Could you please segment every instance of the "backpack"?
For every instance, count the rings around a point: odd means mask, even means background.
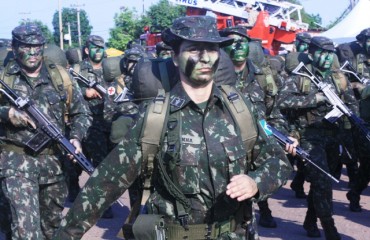
[[[64,118],[65,124],[69,122],[69,116],[68,110],[72,101],[73,88],[73,84],[71,79],[66,69],[59,65],[57,65],[47,59],[43,61],[45,65],[52,81],[53,86],[58,93],[60,95],[61,99],[66,98],[67,109],[66,110],[63,104],[62,108],[64,112]],[[14,84],[14,82],[16,75],[7,74],[9,69],[14,62],[12,61],[7,64],[7,65],[3,72],[2,71],[1,77],[6,84],[12,88]],[[66,97],[65,92],[68,92]]]
[[[143,159],[142,164],[142,170],[141,174],[143,182],[143,191],[140,197],[134,204],[118,236],[122,237],[125,236],[127,240],[131,236],[132,238],[131,225],[140,213],[140,206],[145,204],[150,195],[151,184],[154,167],[154,160],[157,153],[160,149],[162,137],[164,136],[166,123],[169,111],[169,93],[166,93],[164,89],[159,89],[156,98],[151,102],[150,102],[145,115],[143,127],[140,139]],[[252,150],[257,138],[257,131],[251,114],[248,107],[243,100],[242,94],[236,91],[235,87],[228,85],[221,85],[220,87],[224,99],[228,99],[230,101],[225,101],[227,109],[229,110],[234,120],[237,124],[240,130],[242,140],[246,147],[248,159],[252,159]],[[184,205],[176,198],[176,207],[180,208],[179,212],[186,212]],[[183,194],[178,192],[174,195],[181,195],[185,198]]]

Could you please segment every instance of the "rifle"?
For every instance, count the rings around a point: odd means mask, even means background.
[[[350,63],[347,59],[342,66],[340,68],[341,71],[351,74],[361,83],[365,85],[370,85],[370,79],[365,78],[363,77],[361,78],[356,70]]]
[[[301,63],[292,71],[295,74],[309,78],[318,88],[322,92],[323,92],[326,97],[331,105],[333,106],[333,110],[328,113],[325,117],[330,123],[336,122],[338,118],[340,118],[343,114],[347,116],[350,121],[358,128],[368,141],[370,141],[370,132],[366,126],[364,125],[364,121],[350,110],[331,88],[329,84],[325,83],[320,80],[305,66],[303,62],[299,62]],[[304,72],[300,72],[301,69]]]
[[[265,120],[260,120],[261,124],[263,128],[267,135],[271,135],[272,134],[278,141],[282,146],[285,146],[288,142],[288,144],[292,144],[294,142],[282,133],[275,128],[267,124]],[[310,159],[310,155],[304,150],[301,147],[297,146],[296,149],[296,153],[303,161],[308,163],[315,167],[315,168],[319,170],[334,181],[338,183],[339,183],[339,180],[338,180],[329,173],[316,164]]]
[[[9,99],[18,109],[23,110],[30,116],[37,125],[36,132],[33,138],[31,138],[25,145],[34,151],[37,152],[52,140],[58,142],[68,153],[72,155],[79,165],[90,175],[91,175],[94,170],[94,168],[89,160],[81,153],[75,154],[76,149],[55,125],[51,122],[48,119],[35,105],[29,98],[24,99],[17,95],[4,81],[0,79],[0,84],[6,89],[0,88],[0,91],[9,98]]]
[[[89,87],[89,88],[93,88],[103,95],[107,95],[107,90],[100,84],[96,81],[94,80],[90,80],[86,78],[80,74],[75,71],[74,70],[73,68],[69,68],[69,70],[68,70],[70,73],[74,78],[75,79],[79,80]]]

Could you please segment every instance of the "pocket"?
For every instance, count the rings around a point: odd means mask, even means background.
[[[63,114],[63,110],[62,110],[60,102],[61,102],[60,96],[56,93],[52,91],[48,91],[50,92],[46,92],[46,95],[48,103],[50,106],[51,111],[54,117],[58,120],[59,120],[62,118]]]
[[[227,167],[229,171],[230,177],[230,178],[235,175],[242,174],[246,173],[247,169],[247,158],[246,149],[240,138],[241,137],[234,137],[222,142],[222,145],[228,159],[228,165]]]

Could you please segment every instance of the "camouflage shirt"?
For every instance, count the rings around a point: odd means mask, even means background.
[[[18,64],[14,62],[9,62],[8,73],[16,76],[12,88],[22,99],[30,98],[39,110],[56,126],[63,132],[65,126],[64,119],[64,113],[63,108],[67,108],[66,99],[66,94],[62,97],[55,89],[45,65],[43,63],[39,77],[35,78],[30,78],[23,75]],[[20,158],[13,156],[4,154],[0,160],[0,173],[7,175],[14,171],[29,172],[39,174],[43,181],[50,181],[46,179],[58,175],[62,174],[61,164],[57,158],[37,157],[37,154],[30,154],[28,157],[23,153]],[[70,134],[71,138],[76,138],[80,140],[85,136],[87,129],[91,123],[90,112],[86,103],[83,99],[80,88],[75,84],[73,84],[73,92],[72,101],[68,110],[71,124],[70,126]],[[25,147],[25,143],[35,135],[34,131],[27,128],[14,127],[9,121],[8,114],[11,104],[6,96],[1,97],[0,118],[4,131],[2,134],[1,139],[6,146],[14,146]],[[38,160],[30,160],[31,155]],[[54,148],[55,143],[48,148]]]
[[[225,194],[226,188],[232,176],[239,174],[247,174],[256,181],[259,190],[258,199],[265,199],[285,183],[291,171],[291,167],[283,151],[273,138],[266,135],[259,124],[255,123],[258,130],[258,138],[253,150],[253,159],[247,159],[246,149],[241,140],[240,133],[227,109],[219,88],[214,87],[207,106],[203,109],[193,102],[183,89],[180,82],[170,91],[170,112],[164,141],[160,152],[157,157],[161,155],[166,169],[174,169],[168,172],[169,175],[176,174],[179,187],[191,204],[189,224],[202,223],[213,220],[209,216],[214,216],[213,222],[236,213],[240,205]],[[84,232],[94,225],[107,207],[122,194],[131,185],[141,172],[142,162],[142,154],[140,142],[140,134],[143,127],[145,108],[143,108],[135,125],[132,129],[96,170],[90,178],[63,222],[56,239],[80,239]],[[148,212],[165,215],[166,221],[177,222],[174,201],[164,193],[165,186],[162,181],[154,181],[154,191],[147,202]],[[180,132],[174,133],[170,132],[180,126]],[[176,121],[170,120],[177,114]],[[252,105],[248,101],[248,106]]]

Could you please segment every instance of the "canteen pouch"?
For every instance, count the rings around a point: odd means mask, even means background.
[[[135,239],[136,240],[165,240],[165,226],[164,219],[162,215],[148,214],[140,214],[135,221],[133,225],[132,229]]]

